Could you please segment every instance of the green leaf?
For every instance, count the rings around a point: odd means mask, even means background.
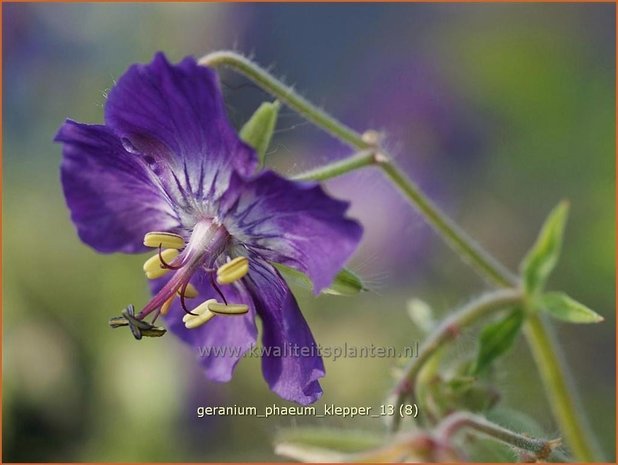
[[[264,165],[265,156],[269,146],[276,125],[280,104],[277,100],[273,102],[263,102],[260,106],[242,128],[240,132],[240,138],[249,145],[255,149],[259,157],[260,165]]]
[[[325,289],[320,293],[325,294],[345,296],[352,296],[364,291],[368,290],[364,285],[360,277],[345,267],[338,273],[330,287]],[[309,278],[303,273],[293,268],[277,263],[273,263],[276,269],[281,273],[288,283],[292,283],[309,290],[314,288]]]
[[[480,334],[480,343],[479,350],[475,365],[472,370],[472,374],[477,375],[487,369],[494,360],[508,351],[513,344],[522,325],[524,317],[524,313],[521,309],[517,308],[512,311],[504,318],[498,321],[484,327]]]
[[[568,201],[563,201],[556,207],[551,212],[545,222],[534,245],[523,260],[520,267],[526,292],[530,295],[538,294],[543,288],[550,274],[553,270],[558,260],[560,254],[564,229],[568,214],[569,206]]]
[[[571,298],[563,292],[552,292],[545,294],[538,299],[538,304],[541,310],[545,311],[556,319],[571,323],[597,323],[603,321],[603,317],[587,307]]]

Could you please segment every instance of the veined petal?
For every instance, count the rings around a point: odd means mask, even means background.
[[[216,316],[199,328],[187,329],[182,320],[186,314],[180,305],[180,299],[176,299],[166,317],[167,327],[174,333],[193,348],[199,358],[200,363],[204,369],[207,377],[211,380],[219,382],[227,382],[231,379],[235,367],[244,354],[255,344],[257,333],[255,322],[255,313],[251,307],[248,313],[243,315],[223,316]],[[212,287],[205,272],[198,272],[191,281],[199,292],[199,296],[190,303],[190,309],[197,301],[202,302],[211,298],[222,300]],[[229,302],[250,304],[249,297],[235,286],[225,286],[221,289]],[[166,279],[160,279],[152,284],[153,292],[157,292],[165,283]]]
[[[111,90],[105,108],[105,122],[118,134],[129,141],[136,151],[148,156],[163,160],[172,167],[173,181],[184,197],[200,199],[220,195],[226,188],[230,173],[234,170],[246,175],[251,174],[257,165],[257,157],[254,151],[240,140],[228,121],[221,92],[214,71],[198,65],[194,59],[189,57],[176,65],[170,64],[162,53],[157,53],[150,64],[131,66]]]
[[[311,182],[296,182],[288,180],[271,171],[265,171],[254,177],[247,178],[234,174],[230,181],[230,186],[219,204],[219,215],[230,234],[268,260],[294,267],[306,273],[312,280],[316,294],[329,285],[357,247],[362,234],[362,228],[357,222],[344,217],[349,203],[330,198],[318,184]]]
[[[318,347],[292,293],[283,279],[271,265],[257,258],[251,260],[252,268],[246,280],[248,289],[251,294],[256,311],[263,323],[262,343],[264,351],[262,355],[262,368],[264,376],[272,391],[285,399],[305,405],[316,401],[322,396],[322,390],[318,380],[325,375],[325,369],[318,351]]]
[[[100,252],[140,252],[146,250],[142,242],[145,233],[155,230],[169,231],[180,226],[175,212],[166,198],[146,163],[140,158],[126,151],[118,138],[106,126],[82,124],[67,119],[54,140],[63,143],[63,160],[61,166],[61,177],[65,198],[80,237],[83,241]]]

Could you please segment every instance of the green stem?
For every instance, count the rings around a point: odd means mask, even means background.
[[[470,429],[517,448],[534,453],[537,460],[546,461],[560,444],[560,440],[545,440],[532,438],[509,430],[503,427],[493,423],[480,416],[465,412],[458,412],[450,415],[443,420],[438,426],[434,434],[439,443],[449,444],[452,440],[452,437],[464,429]]]
[[[562,368],[565,364],[561,352],[557,351],[558,344],[551,328],[538,313],[530,313],[524,325],[524,331],[537,366],[543,368],[539,372],[545,386],[553,386],[550,404],[553,412],[570,447],[578,461],[587,462],[601,461],[603,455],[595,437],[587,433],[591,430],[586,417],[577,413],[582,410],[575,389],[568,390],[572,384],[570,373]]]
[[[393,162],[387,161],[379,165],[390,179],[400,190],[404,195],[419,211],[433,227],[464,261],[476,268],[480,275],[488,278],[495,284],[501,287],[518,287],[518,280],[506,268],[489,254],[470,237],[455,223],[447,216],[430,200],[421,192],[419,188],[396,167]]]
[[[458,336],[463,328],[467,327],[486,316],[521,302],[523,297],[522,293],[515,289],[500,289],[483,295],[450,314],[424,341],[419,351],[418,357],[411,358],[407,366],[403,369],[403,373],[395,389],[396,400],[395,405],[395,411],[399,411],[399,406],[404,402],[406,398],[414,394],[417,376],[425,365],[444,345]],[[400,419],[399,415],[394,415],[391,427],[393,431],[397,429]]]
[[[376,152],[371,149],[367,149],[359,152],[344,159],[300,174],[292,177],[292,179],[301,181],[310,180],[323,181],[349,172],[363,167],[376,164]]]
[[[266,71],[240,54],[230,51],[221,51],[208,54],[198,62],[203,65],[214,67],[226,66],[244,75],[314,124],[357,150],[374,149],[375,155],[374,160],[414,207],[420,211],[434,228],[462,258],[498,286],[509,288],[518,287],[518,280],[496,260],[477,244],[421,192],[419,188],[401,172],[382,149],[373,142],[337,120],[305,99]],[[577,410],[572,387],[567,381],[567,369],[561,358],[558,345],[551,337],[545,324],[533,315],[526,324],[525,333],[541,375],[553,412],[566,439],[577,459],[581,461],[592,461],[596,458],[594,442],[590,429],[586,428],[583,413]],[[355,160],[349,164],[345,161],[337,163],[337,169],[331,169],[331,174],[340,175],[366,165]],[[327,173],[321,173],[321,179],[332,177]],[[314,170],[313,176],[319,174],[321,170]]]

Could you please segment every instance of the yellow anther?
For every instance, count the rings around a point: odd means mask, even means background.
[[[220,284],[230,284],[244,277],[249,272],[249,260],[245,257],[237,257],[217,269],[217,282]]]
[[[208,310],[208,305],[212,303],[216,303],[216,299],[209,299],[204,302],[191,311],[194,315],[188,313],[184,315],[182,321],[185,322],[193,318],[195,318]]]
[[[171,306],[175,299],[176,295],[172,295],[169,299],[164,302],[160,309],[160,314],[162,315],[166,315],[171,307]]]
[[[152,280],[157,279],[167,274],[167,273],[172,270],[166,269],[160,268],[160,269],[150,272],[146,272],[145,274],[147,278],[148,279]]]
[[[144,245],[148,247],[152,247],[156,248],[160,246],[164,248],[181,249],[185,247],[185,243],[184,239],[180,236],[172,233],[162,232],[148,232],[144,237]]]
[[[208,308],[212,313],[216,314],[229,315],[233,315],[244,314],[248,312],[249,306],[242,304],[232,304],[228,305],[220,303],[214,302],[209,304]]]
[[[188,329],[193,329],[202,326],[215,316],[215,314],[210,312],[208,312],[208,313],[190,320],[185,323],[185,327]]]
[[[163,264],[159,257],[158,253],[151,257],[144,263],[143,267],[144,273],[151,273],[159,271],[163,269],[161,265]],[[161,258],[168,264],[176,258],[179,254],[178,250],[174,249],[166,249],[161,252]]]
[[[187,298],[194,298],[198,296],[199,294],[198,290],[191,284],[189,283],[184,290],[184,297]],[[182,288],[181,288],[177,291],[178,295],[181,295]]]
[[[208,307],[211,303],[216,303],[216,299],[209,299],[201,304],[191,311],[193,313],[197,315],[186,314],[183,318],[183,321],[187,329],[193,329],[201,326],[207,322],[215,316],[215,313],[211,312]]]

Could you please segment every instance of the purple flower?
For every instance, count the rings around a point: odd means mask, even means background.
[[[139,327],[152,328],[144,319],[147,315],[165,314],[168,327],[184,341],[202,351],[200,359],[207,376],[214,381],[229,381],[236,363],[257,340],[256,315],[263,321],[263,374],[271,389],[283,398],[303,404],[315,402],[322,394],[318,379],[325,375],[323,363],[316,351],[288,350],[292,347],[317,347],[294,297],[273,263],[294,267],[310,276],[316,293],[328,286],[358,245],[362,232],[360,225],[344,216],[349,204],[332,198],[316,183],[290,181],[267,169],[256,174],[257,154],[240,140],[228,121],[215,73],[188,58],[172,66],[160,52],[149,65],[132,65],[110,92],[105,107],[105,125],[87,125],[67,119],[55,138],[64,144],[61,177],[66,201],[81,240],[100,252],[142,253],[149,246],[160,249],[143,267],[152,282],[153,297],[136,316],[124,314],[140,338]],[[188,310],[186,299],[196,297],[200,304]],[[211,348],[209,355],[202,348]]]

